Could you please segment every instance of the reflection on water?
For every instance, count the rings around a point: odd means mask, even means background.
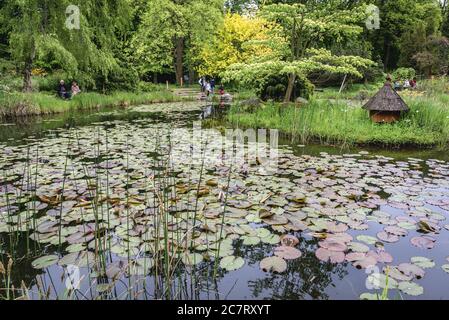
[[[361,242],[357,236],[369,234],[374,237],[387,226],[405,222],[396,217],[411,216],[414,223],[400,225],[407,228],[407,236],[397,244],[385,242],[381,245],[396,259],[390,266],[408,262],[412,256],[429,256],[436,264],[418,284],[426,289],[419,298],[449,298],[446,288],[449,277],[441,268],[447,256],[447,231],[444,227],[448,212],[448,154],[435,151],[385,151],[366,148],[373,156],[359,150],[317,145],[301,146],[285,137],[281,139],[280,172],[274,176],[263,176],[256,164],[234,167],[220,157],[219,164],[204,169],[204,160],[193,161],[189,156],[194,147],[172,133],[179,129],[192,130],[192,123],[199,118],[208,120],[212,126],[226,126],[220,119],[228,107],[218,106],[173,104],[83,114],[79,113],[20,120],[13,125],[0,125],[0,143],[2,147],[0,215],[1,261],[6,270],[11,257],[13,263],[0,287],[12,289],[0,291],[0,297],[24,294],[19,288],[31,289],[27,294],[34,299],[70,298],[75,299],[271,299],[358,299],[360,294],[369,291],[366,284],[367,273],[354,267],[351,262],[332,263],[317,259],[316,250],[324,246],[323,237],[347,231],[330,231],[320,224],[337,221],[339,226],[349,226],[348,235],[352,239],[343,246]],[[301,259],[288,261],[287,271],[278,274],[262,272],[259,267],[260,261],[273,254],[283,234],[295,235],[300,241],[297,247],[302,253]],[[419,236],[417,222],[427,224],[437,244],[431,252],[410,246],[410,238]],[[218,262],[225,256],[244,257],[245,264],[234,271],[226,271]],[[172,160],[174,147],[186,144],[186,148],[176,161]],[[255,237],[257,244],[246,246],[240,237],[245,234]],[[259,219],[259,213],[266,209],[274,211],[273,218]],[[218,147],[218,140],[194,141],[212,148]],[[267,229],[268,236],[256,236],[257,229]],[[35,264],[38,257],[47,257],[41,268]],[[307,194],[307,202],[299,201],[297,192]],[[370,251],[378,250],[378,243],[371,243]],[[71,284],[80,287],[73,292],[69,290]],[[379,262],[380,272],[387,263]],[[205,157],[211,155],[199,146]],[[92,255],[83,256],[78,253],[88,252]],[[61,264],[60,257],[70,262]],[[289,217],[278,221],[274,217]],[[60,265],[51,262],[55,257]],[[391,299],[398,291],[392,290]]]

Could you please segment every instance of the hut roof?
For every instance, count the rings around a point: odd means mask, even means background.
[[[397,92],[392,88],[391,84],[387,82],[379,91],[379,92],[370,99],[362,108],[372,111],[409,111],[409,107],[407,105]]]

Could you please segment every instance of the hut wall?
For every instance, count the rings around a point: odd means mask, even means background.
[[[373,121],[377,123],[392,123],[397,121],[401,119],[401,115],[400,111],[370,111],[370,116],[372,120]]]

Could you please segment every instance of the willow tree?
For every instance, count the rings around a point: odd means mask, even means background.
[[[255,77],[255,81],[259,82],[267,76],[269,72],[288,76],[288,84],[284,98],[286,102],[291,100],[293,90],[296,78],[306,76],[312,72],[323,71],[361,76],[360,70],[370,65],[371,61],[360,57],[352,56],[335,56],[325,48],[325,44],[340,42],[356,37],[362,33],[362,23],[366,17],[365,8],[361,7],[345,10],[341,9],[337,10],[335,6],[338,1],[316,3],[312,6],[301,4],[275,4],[263,6],[260,12],[260,17],[277,24],[278,28],[275,28],[276,35],[287,40],[287,50],[283,49],[284,55],[279,59],[248,64],[235,64],[226,73],[226,79],[231,80],[240,80],[247,83],[252,81],[250,77]]]
[[[147,0],[140,25],[132,40],[133,55],[142,73],[149,72],[157,73],[164,72],[169,68],[173,68],[178,84],[183,76],[186,56],[192,62],[194,57],[198,54],[203,43],[210,41],[217,27],[222,22],[224,5],[223,0]]]
[[[72,13],[67,9],[76,5],[76,1],[66,0],[55,1],[43,0],[10,0],[1,8],[0,17],[0,25],[7,33],[10,53],[12,58],[23,73],[23,91],[28,92],[32,90],[31,72],[37,60],[50,59],[55,62],[64,70],[71,74],[82,72],[92,79],[99,74],[106,77],[117,65],[113,52],[113,46],[118,29],[124,24],[120,17],[125,16],[127,0],[104,1],[85,0],[81,2]],[[72,18],[66,14],[76,14],[73,28],[66,22]],[[79,17],[79,29],[76,22]]]

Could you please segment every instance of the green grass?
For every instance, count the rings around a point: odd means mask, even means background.
[[[65,101],[52,94],[44,93],[32,93],[28,94],[15,92],[11,93],[0,92],[0,118],[5,117],[22,116],[60,113],[75,109],[80,110],[85,110],[106,107],[125,107],[131,105],[150,103],[156,103],[182,101],[190,98],[176,96],[171,91],[163,90],[145,93],[115,92],[107,95],[96,93],[83,93],[69,101]]]
[[[283,105],[269,102],[253,112],[241,109],[237,104],[232,107],[227,119],[235,126],[278,129],[303,143],[314,141],[327,144],[360,145],[377,145],[393,147],[412,146],[448,148],[449,142],[449,108],[445,102],[447,97],[438,95],[434,98],[424,97],[415,97],[405,98],[411,109],[402,120],[394,124],[375,124],[369,118],[367,111],[360,108],[349,107],[344,101],[328,101],[321,99],[314,99],[306,106],[298,108],[293,105]]]

